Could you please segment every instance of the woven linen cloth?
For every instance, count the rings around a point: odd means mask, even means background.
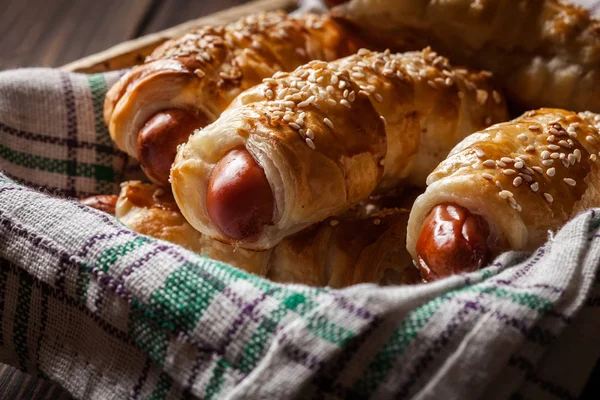
[[[178,246],[136,234],[109,215],[81,205],[71,197],[100,193],[115,193],[126,171],[127,159],[112,147],[102,116],[104,94],[120,73],[81,75],[46,69],[26,69],[0,73],[0,204],[0,361],[57,382],[79,399],[280,398],[450,398],[577,398],[600,355],[600,284],[597,277],[600,258],[600,212],[592,209],[578,216],[533,254],[506,253],[484,270],[424,285],[382,288],[375,285],[359,285],[341,290],[274,283],[190,252]]]

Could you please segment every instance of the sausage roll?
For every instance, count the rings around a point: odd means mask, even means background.
[[[269,249],[286,237],[328,217],[339,214],[377,190],[383,190],[405,183],[423,186],[427,175],[446,155],[455,144],[472,132],[507,118],[505,102],[500,94],[492,88],[490,74],[451,67],[446,59],[429,50],[400,54],[370,52],[364,49],[352,56],[332,62],[312,62],[289,73],[280,73],[238,96],[216,122],[195,133],[179,150],[171,172],[172,186],[177,203],[188,222],[198,230],[214,238],[250,249]]]
[[[183,143],[194,130],[214,121],[239,93],[278,71],[289,71],[311,60],[332,60],[354,53],[358,50],[357,40],[326,16],[309,15],[293,19],[281,11],[250,16],[224,27],[204,27],[162,45],[151,54],[143,65],[137,66],[127,73],[107,94],[104,114],[111,136],[119,148],[138,160],[148,177],[157,183],[168,184],[169,171],[179,143]]]
[[[490,0],[455,0],[433,1],[393,0],[354,0],[334,10],[334,14],[354,22],[370,35],[399,42],[403,49],[409,42],[415,46],[430,45],[455,62],[492,71],[505,88],[507,97],[515,100],[527,109],[542,107],[557,107],[578,111],[589,110],[600,113],[600,36],[598,32],[598,20],[590,15],[586,10],[558,0],[534,0],[522,1]]]
[[[580,211],[600,205],[600,167],[598,158],[600,154],[599,116],[588,112],[578,114],[558,109],[540,109],[528,112],[512,121],[495,125],[468,137],[455,147],[450,154],[427,178],[428,189],[415,202],[409,221],[407,247],[420,269],[423,279],[429,280],[455,273],[480,268],[495,255],[504,250],[533,250],[547,239],[548,232],[559,228]]]
[[[123,183],[116,207],[116,216],[125,225],[136,232],[171,242],[208,257],[234,265],[249,272],[267,277],[275,281],[301,283],[317,286],[342,287],[365,282],[388,284],[416,283],[418,279],[418,270],[412,266],[410,255],[401,244],[405,243],[408,210],[396,206],[410,205],[412,199],[407,194],[403,197],[373,199],[360,205],[341,216],[324,221],[284,240],[275,248],[265,251],[249,251],[213,240],[192,228],[181,215],[171,194],[159,187],[134,181]],[[392,208],[383,208],[383,204]]]

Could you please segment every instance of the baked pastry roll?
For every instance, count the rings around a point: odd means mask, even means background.
[[[136,232],[171,242],[208,257],[231,264],[252,273],[280,282],[302,283],[317,286],[343,287],[358,283],[402,284],[418,282],[418,271],[412,265],[410,256],[403,245],[406,238],[407,209],[398,207],[412,204],[413,196],[379,198],[363,203],[339,217],[324,221],[284,240],[275,248],[265,251],[249,251],[216,241],[192,228],[181,215],[171,194],[159,187],[135,181],[124,182],[116,205],[116,216],[125,225]]]
[[[558,109],[540,109],[527,112],[515,120],[490,127],[468,137],[455,147],[449,155],[427,178],[428,189],[415,202],[409,220],[407,247],[420,269],[424,280],[430,280],[454,273],[479,268],[502,250],[531,250],[541,245],[548,237],[548,232],[559,228],[580,211],[600,205],[600,170],[599,159],[600,143],[599,126],[600,116],[590,113],[574,113]]]
[[[232,24],[219,27],[204,27],[161,45],[149,56],[144,64],[135,67],[110,89],[106,98],[104,114],[111,136],[119,148],[140,161],[142,167],[150,179],[161,184],[168,184],[168,175],[178,144],[185,142],[193,130],[213,122],[239,93],[278,71],[289,71],[313,59],[332,60],[354,53],[358,50],[357,40],[326,16],[309,15],[297,18],[288,17],[283,11],[248,16]]]
[[[557,107],[577,111],[589,110],[600,113],[600,36],[598,32],[598,20],[590,15],[588,11],[565,2],[556,0],[507,1],[503,0],[455,0],[433,1],[393,0],[353,0],[333,10],[334,15],[353,21],[368,34],[393,43],[399,41],[403,49],[409,42],[414,46],[430,45],[455,62],[492,71],[504,87],[507,97],[515,100],[527,109],[542,107]]]
[[[337,215],[368,196],[375,190],[385,190],[401,183],[422,186],[428,173],[442,160],[454,145],[469,134],[493,123],[507,119],[505,100],[492,86],[490,74],[451,67],[446,59],[429,50],[400,54],[370,52],[363,49],[355,55],[332,62],[312,62],[289,73],[280,73],[238,96],[217,121],[194,134],[179,150],[171,172],[172,187],[177,203],[188,222],[198,230],[216,239],[250,249],[269,249],[284,238],[330,216]]]

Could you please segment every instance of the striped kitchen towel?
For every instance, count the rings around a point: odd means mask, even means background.
[[[485,270],[424,285],[384,288],[373,285],[360,285],[340,290],[274,283],[196,254],[177,246],[136,234],[108,215],[81,205],[70,197],[99,193],[116,193],[128,160],[113,148],[101,116],[104,93],[120,74],[80,75],[45,69],[28,69],[0,73],[0,204],[0,361],[59,383],[78,399],[274,398],[449,398],[578,398],[600,354],[600,283],[597,276],[600,259],[600,212],[593,210],[582,213],[533,254],[506,253]]]

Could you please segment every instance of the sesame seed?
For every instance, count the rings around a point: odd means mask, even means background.
[[[551,177],[555,176],[556,171],[554,167],[550,168],[546,171],[547,175]]]
[[[350,93],[348,97],[349,101],[352,102],[354,101],[356,96],[354,91],[350,92]]]
[[[274,95],[273,91],[271,89],[267,89],[269,90],[266,90],[265,94],[266,98],[270,100],[273,99]]]
[[[596,154],[591,154],[589,157],[589,159],[593,162],[594,162],[598,159],[597,158]]]
[[[515,161],[512,158],[508,157],[502,157],[501,160],[502,162],[507,163],[512,163]]]
[[[380,116],[381,121],[383,122],[385,127],[387,127],[387,121],[384,116]]]
[[[341,99],[340,101],[340,105],[341,104],[346,107],[349,108],[351,108],[351,104],[345,99]]]
[[[550,135],[547,137],[547,141],[549,142],[553,142],[555,141],[555,137],[554,135]]]
[[[537,172],[541,174],[543,174],[543,172],[544,172],[542,168],[538,166],[533,166],[532,169]]]
[[[494,178],[491,174],[487,173],[482,173],[482,177],[489,180],[493,180]]]
[[[329,128],[333,130],[334,128],[334,126],[332,122],[328,118],[324,118],[323,121]]]
[[[316,149],[316,147],[312,139],[307,137],[305,140],[305,141],[308,146],[309,147],[314,150]]]
[[[375,92],[374,97],[376,101],[381,103],[382,101],[383,103],[383,98],[379,93],[376,93]]]
[[[540,126],[538,125],[531,125],[527,128],[530,130],[535,131],[540,130]]]
[[[326,100],[328,104],[332,106],[336,106],[337,104],[336,100],[332,99],[333,98],[329,98]]]
[[[534,192],[537,192],[539,189],[539,184],[536,182],[534,182],[534,183],[530,185],[530,189]]]
[[[552,127],[550,129],[549,127],[549,132],[553,135],[559,136],[560,134],[558,130],[556,128]]]
[[[292,122],[291,121],[288,125],[294,129],[299,130],[301,127],[296,123]]]
[[[546,160],[543,160],[542,163],[544,166],[551,166],[554,162],[554,160],[550,159]]]
[[[196,69],[195,68],[194,73],[197,77],[202,78],[206,75],[205,74],[201,69]]]
[[[568,162],[572,165],[574,165],[576,161],[576,158],[574,154],[570,153],[567,158],[568,158]]]
[[[561,146],[567,148],[571,148],[571,146],[568,142],[564,140],[561,140],[557,143]]]
[[[382,166],[386,165],[385,164],[385,160],[384,159],[380,159],[379,161],[379,165]]]
[[[326,90],[329,95],[333,95],[335,90],[335,88],[333,86],[329,85],[326,88]]]
[[[578,162],[582,161],[581,160],[581,151],[579,149],[575,149],[573,152],[574,156],[576,157]]]
[[[564,178],[563,181],[569,185],[572,186],[576,186],[576,181],[574,179],[570,178]]]
[[[533,152],[535,151],[535,147],[532,145],[528,145],[525,150],[528,152]]]
[[[494,101],[498,104],[500,104],[502,100],[500,93],[495,90],[493,90],[492,95],[494,99]]]
[[[546,150],[545,150],[541,152],[541,156],[543,160],[545,160],[549,158],[550,158],[550,152]]]
[[[503,190],[503,186],[502,185],[499,181],[495,181],[495,183],[498,189],[501,191]]]
[[[527,135],[522,133],[517,136],[518,138],[519,139],[523,141],[527,141],[528,140],[528,136]]]
[[[503,190],[499,192],[499,196],[504,199],[511,198],[513,197],[513,193],[507,190]]]
[[[485,152],[480,149],[475,149],[475,154],[476,154],[478,158],[482,158],[485,157]]]
[[[314,134],[313,132],[310,128],[306,130],[306,134],[309,138],[314,140]]]
[[[502,171],[504,175],[509,175],[507,176],[513,175],[517,173],[515,170],[511,169],[505,169]]]
[[[521,160],[519,160],[515,162],[514,167],[518,169],[520,169],[524,167],[524,162]]]
[[[549,193],[545,193],[543,194],[547,202],[551,203],[553,202],[553,198]]]
[[[513,181],[513,185],[514,187],[518,187],[522,184],[523,180],[524,179],[520,176],[517,176]]]
[[[546,147],[550,150],[551,150],[555,151],[560,150],[560,146],[553,144],[551,144]]]
[[[518,176],[521,176],[525,181],[530,182],[534,179],[529,175],[525,174],[521,174]]]
[[[335,75],[334,74],[331,78],[331,82],[334,86],[335,85],[338,83],[339,78]]]
[[[489,167],[492,168],[496,166],[496,162],[493,160],[487,159],[489,160],[484,161],[483,164],[485,167]]]
[[[339,221],[337,220],[331,220],[330,222],[330,226],[334,227],[338,225],[339,223]]]
[[[338,87],[340,90],[345,88],[347,84],[347,82],[343,80],[341,82],[340,80]]]
[[[596,144],[597,142],[595,138],[589,135],[587,136],[586,137],[586,141],[590,143],[591,144]]]
[[[507,166],[506,163],[502,162],[504,161],[498,160],[497,159],[496,163],[499,167],[504,168]]]

